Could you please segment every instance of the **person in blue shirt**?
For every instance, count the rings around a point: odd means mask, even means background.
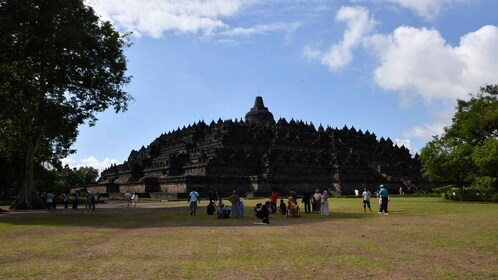
[[[381,214],[388,215],[388,207],[389,195],[387,190],[385,186],[384,185],[380,185],[380,188],[378,193],[380,197],[381,201],[381,203],[380,208],[378,213]]]
[[[230,208],[229,208],[222,203],[219,207],[218,210],[218,219],[226,219],[230,217],[230,212],[231,212]]]
[[[191,209],[190,215],[194,215],[195,216],[197,208],[197,206],[199,199],[199,195],[195,189],[191,191],[189,195],[190,199],[189,198],[190,207],[190,211]]]

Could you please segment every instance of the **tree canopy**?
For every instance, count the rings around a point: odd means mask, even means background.
[[[428,178],[434,181],[449,182],[456,184],[463,189],[464,186],[472,186],[481,190],[482,195],[497,193],[498,161],[498,85],[488,85],[481,88],[479,93],[472,95],[469,100],[458,100],[456,111],[450,126],[446,128],[442,136],[436,136],[421,151],[420,158],[423,164],[422,173]]]
[[[126,58],[123,50],[128,46],[127,35],[120,35],[108,21],[102,21],[91,7],[85,5],[82,0],[54,0],[50,1],[38,0],[27,1],[21,0],[0,0],[0,24],[2,28],[0,35],[0,103],[3,107],[0,111],[0,125],[5,129],[0,130],[0,153],[5,157],[21,154],[25,161],[25,173],[23,187],[16,202],[16,208],[42,207],[33,185],[33,165],[43,162],[55,162],[72,152],[70,148],[78,134],[78,126],[85,123],[93,126],[97,120],[96,114],[112,107],[118,112],[126,110],[128,102],[133,98],[122,88],[130,81],[130,77],[126,76]]]

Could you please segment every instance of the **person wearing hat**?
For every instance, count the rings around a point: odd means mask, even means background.
[[[382,215],[384,211],[384,215],[388,215],[388,207],[389,195],[387,190],[385,186],[384,185],[380,185],[379,195],[381,200],[381,203],[380,208],[378,213]]]

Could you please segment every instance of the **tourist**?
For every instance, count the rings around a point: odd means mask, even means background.
[[[190,215],[193,216],[191,215],[195,216],[196,214],[197,206],[199,201],[200,201],[198,192],[197,192],[195,188],[189,193],[189,200],[188,202],[190,206]]]
[[[226,219],[230,217],[231,210],[230,209],[230,208],[222,203],[218,209],[218,219]]]
[[[268,210],[269,215],[272,214],[273,214],[272,209],[271,201],[272,200],[268,199],[264,202],[266,203],[264,204],[266,208],[267,206]]]
[[[54,210],[53,205],[55,198],[53,193],[49,192],[46,195],[46,204],[48,211],[50,211]]]
[[[218,199],[218,207],[222,207],[220,206],[223,205],[223,201],[221,196],[216,192],[216,195]]]
[[[380,208],[378,213],[381,214],[388,215],[388,209],[389,195],[387,189],[384,185],[380,185],[379,193],[380,199],[380,204],[381,202]]]
[[[281,214],[286,215],[287,213],[287,207],[283,199],[281,199],[280,202],[279,209],[281,213]]]
[[[240,215],[239,204],[240,206],[240,197],[237,193],[236,190],[233,190],[232,194],[229,196],[228,200],[231,202],[232,206],[231,213],[232,217],[238,218]]]
[[[213,215],[216,210],[216,209],[214,201],[210,201],[207,207],[207,214],[209,215]]]
[[[64,203],[64,209],[68,209],[69,196],[67,192],[64,192],[62,195],[62,199]]]
[[[133,207],[136,207],[137,203],[138,203],[139,197],[137,193],[135,192],[132,197],[133,205]]]
[[[89,192],[87,192],[87,194],[85,206],[85,211],[91,211],[92,197],[91,193]]]
[[[364,190],[362,194],[363,204],[364,212],[366,212],[366,208],[368,205],[368,207],[371,213],[372,212],[371,207],[370,201],[371,193],[366,189],[368,188],[364,188]]]
[[[73,210],[77,210],[79,201],[79,191],[75,191],[74,195],[73,196],[74,200],[73,198],[73,204],[72,206]]]
[[[287,216],[295,217],[299,217],[300,216],[299,209],[297,203],[295,203],[294,198],[290,196],[288,199],[287,212]]]
[[[124,195],[125,201],[125,207],[128,208],[131,206],[131,195],[128,190],[127,190]]]
[[[275,214],[277,210],[277,202],[279,197],[279,193],[275,190],[273,190],[271,196],[271,203],[272,213]]]
[[[290,192],[289,193],[290,196],[293,200],[296,205],[297,205],[297,191],[296,193],[295,188],[292,188]]]
[[[90,200],[90,209],[92,212],[95,211],[96,200],[96,196],[92,194],[91,193]]]
[[[53,210],[56,210],[57,206],[57,195],[54,191],[52,194],[53,194],[53,198],[52,207]]]
[[[85,211],[95,211],[95,204],[96,200],[94,195],[93,195],[89,192],[88,191],[87,195],[85,207]]]
[[[310,213],[311,211],[311,195],[308,190],[309,189],[305,189],[304,193],[303,194],[302,201],[304,205],[305,211],[305,213]]]
[[[271,205],[269,201],[268,201],[264,204],[266,205],[263,205],[260,203],[257,204],[255,208],[255,213],[256,217],[262,219],[262,223],[267,224],[269,224],[269,209],[271,209]]]
[[[244,216],[244,199],[241,197],[240,196],[239,203],[239,216],[242,217]]]
[[[214,203],[217,199],[217,191],[216,193],[212,191],[214,190],[210,189],[208,192],[208,197],[209,201]]]
[[[330,215],[329,214],[328,196],[329,197],[327,190],[326,192],[325,190],[321,196],[321,215],[326,216]]]
[[[316,213],[320,213],[321,207],[321,196],[319,189],[316,189],[315,192],[314,196],[313,194],[314,204],[314,212]]]

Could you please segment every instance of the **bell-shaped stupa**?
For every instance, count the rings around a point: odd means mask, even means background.
[[[255,104],[245,116],[246,123],[247,122],[251,124],[262,125],[264,125],[270,123],[275,123],[275,121],[272,113],[270,112],[269,112],[268,108],[264,106],[263,99],[261,96],[257,96],[255,100]]]

